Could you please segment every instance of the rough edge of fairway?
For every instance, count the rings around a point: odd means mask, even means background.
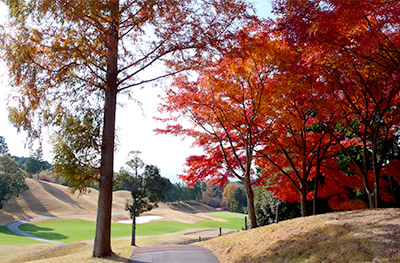
[[[372,210],[366,210],[332,213],[289,220],[244,232],[236,233],[206,241],[198,244],[211,250],[219,259],[221,263],[227,262],[231,263],[260,262],[400,262],[400,209],[376,209]]]

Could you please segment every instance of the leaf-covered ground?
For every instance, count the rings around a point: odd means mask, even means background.
[[[378,209],[376,210],[364,210],[334,213],[290,220],[244,232],[235,233],[201,243],[201,245],[208,248],[214,252],[222,263],[257,262],[400,262],[400,209]]]

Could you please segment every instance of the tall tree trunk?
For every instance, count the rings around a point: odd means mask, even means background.
[[[118,57],[118,38],[117,19],[114,19],[109,30],[109,37],[107,45],[108,50],[107,59],[107,80],[105,92],[104,119],[104,123],[102,141],[99,191],[95,237],[93,251],[93,257],[104,257],[112,254],[111,245],[111,224],[113,177],[114,154],[115,142],[115,128],[116,106],[117,93]],[[119,6],[119,1],[111,1],[111,10],[118,10]]]
[[[255,213],[254,200],[254,192],[251,185],[250,176],[245,176],[245,183],[247,200],[248,216],[249,214],[250,224],[251,228],[257,228],[258,226]]]
[[[96,231],[93,252],[93,257],[102,257],[112,254],[110,242],[111,232],[111,215],[112,201],[113,179],[114,145],[115,123],[116,99],[116,93],[109,90],[106,91],[106,103],[104,115],[104,126],[102,146],[101,159],[100,177],[99,192],[96,225]]]

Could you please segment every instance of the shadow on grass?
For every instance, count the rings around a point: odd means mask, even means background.
[[[216,211],[216,210],[212,208],[208,208],[204,206],[200,203],[195,201],[189,201],[181,202],[177,201],[179,202],[174,202],[168,203],[168,206],[172,209],[178,211],[189,213],[193,214],[201,212],[212,212]]]
[[[45,190],[55,198],[76,208],[83,209],[85,208],[81,206],[74,200],[68,195],[64,192],[57,188],[45,182],[40,182],[39,180],[39,182],[43,188]]]
[[[21,236],[11,231],[5,226],[0,226],[0,234],[14,236],[20,237]]]
[[[29,207],[30,210],[36,214],[41,215],[49,215],[51,214],[47,209],[35,195],[33,195],[31,191],[25,191],[21,196],[25,201],[28,204],[30,204]]]
[[[132,260],[131,262],[129,258],[122,257],[118,255],[113,253],[112,255],[104,258],[104,259],[115,262],[122,262],[124,263],[133,262]]]
[[[54,232],[51,232],[55,230],[54,229],[45,227],[40,227],[36,225],[30,224],[24,224],[20,226],[20,229],[25,232],[36,236],[45,239],[55,241],[65,240],[69,238],[69,236],[68,236]]]
[[[15,200],[16,199],[13,199],[4,204],[3,211],[0,210],[0,218],[1,218],[5,221],[2,223],[7,222],[11,222],[15,221],[14,217],[11,215],[19,215],[19,216],[27,218],[29,216],[25,214],[25,212]],[[7,212],[8,214],[4,213]]]

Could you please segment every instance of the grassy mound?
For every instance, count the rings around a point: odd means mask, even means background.
[[[98,191],[94,189],[90,189],[88,193],[84,195],[80,195],[77,193],[71,193],[68,187],[48,182],[27,178],[25,183],[28,185],[29,189],[18,196],[9,200],[0,211],[0,226],[4,226],[14,221],[38,216],[47,215],[74,214],[94,214],[97,210]],[[118,191],[113,193],[113,211],[125,210],[125,201],[130,198],[130,193],[127,191]]]
[[[334,213],[290,220],[244,232],[235,233],[200,243],[200,245],[208,248],[216,254],[220,261],[233,263],[238,262],[356,262],[400,262],[400,209],[378,209],[376,210],[368,210]]]

